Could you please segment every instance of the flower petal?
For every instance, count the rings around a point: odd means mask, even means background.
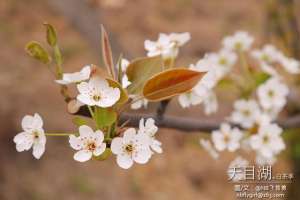
[[[110,146],[112,152],[115,154],[120,154],[122,152],[123,140],[121,137],[115,137],[112,141],[111,146],[111,148]]]
[[[125,154],[119,154],[117,157],[117,163],[120,167],[124,169],[128,169],[133,165],[133,161],[129,155]]]
[[[79,127],[79,132],[81,137],[88,137],[92,134],[94,134],[94,133],[93,129],[86,125],[83,125]]]
[[[106,143],[103,143],[95,149],[93,153],[95,156],[99,156],[100,155],[105,151],[106,147]]]
[[[92,152],[87,150],[81,150],[74,154],[74,160],[81,162],[84,162],[90,160],[92,156]]]
[[[22,132],[15,136],[13,141],[16,143],[16,150],[19,152],[26,150],[28,150],[32,147],[33,143],[33,139],[32,135],[26,132]]]
[[[150,158],[152,154],[152,152],[148,149],[139,149],[138,151],[133,154],[133,160],[138,163],[140,164],[144,164],[147,163]]]
[[[36,159],[40,159],[40,158],[43,154],[45,151],[45,144],[41,143],[37,143],[33,145],[33,155]]]
[[[70,135],[69,138],[69,143],[72,148],[76,150],[79,150],[83,148],[83,145],[80,139],[77,137],[73,135]]]
[[[128,129],[124,132],[124,136],[123,139],[125,143],[131,142],[131,141],[135,140],[136,134],[136,130],[134,128],[130,128]]]

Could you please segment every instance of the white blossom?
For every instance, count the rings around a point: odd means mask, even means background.
[[[70,146],[74,149],[78,151],[78,152],[74,154],[74,160],[81,162],[83,162],[87,161],[91,159],[94,154],[94,156],[98,156],[100,155],[105,151],[106,147],[106,143],[103,143],[104,139],[104,135],[102,131],[98,130],[94,132],[89,126],[83,125],[79,127],[79,134],[81,134],[77,137],[73,135],[69,135],[69,140]]]
[[[112,106],[119,100],[120,96],[120,90],[117,88],[110,87],[108,83],[105,79],[97,78],[93,78],[88,81],[90,82],[82,82],[76,86],[80,94],[77,96],[77,100],[84,104],[91,106],[108,107]]]
[[[133,128],[129,128],[124,132],[124,136],[122,137],[116,137],[112,140],[111,147],[111,152],[117,155],[117,164],[122,168],[126,169],[130,168],[133,164],[134,162],[138,163],[143,164],[147,163],[150,158],[152,154],[152,152],[149,147],[149,138],[147,137],[143,134],[136,134],[136,130]]]
[[[91,74],[91,67],[88,65],[81,69],[81,71],[72,73],[64,73],[61,80],[56,80],[57,83],[65,85],[67,84],[74,83],[78,83],[89,79]]]
[[[178,55],[179,47],[183,46],[184,44],[190,40],[190,34],[186,32],[187,33],[172,33],[168,35],[163,33],[160,33],[157,41],[153,41],[147,40],[145,41],[144,46],[147,51],[147,56],[151,57],[160,55],[164,58],[166,59],[170,58],[174,58]]]
[[[268,44],[266,45],[264,45],[262,49],[256,49],[251,52],[251,55],[260,62],[265,62],[269,64],[273,64],[273,63],[278,61],[279,55],[280,57],[281,53],[275,46]]]
[[[206,101],[207,107],[207,112],[213,112],[216,108],[216,101],[208,102],[210,100],[215,100],[213,94],[212,96],[213,92],[211,91],[218,81],[217,75],[213,64],[205,57],[204,58],[198,61],[196,65],[191,64],[190,67],[191,70],[195,70],[201,72],[205,72],[204,76],[202,78],[191,91],[185,93],[178,96],[179,103],[184,109],[193,105],[197,105],[203,102],[204,101]]]
[[[236,51],[245,51],[249,50],[254,40],[254,38],[246,32],[242,31],[237,31],[239,32],[234,33],[234,35],[225,37],[222,42],[224,48],[229,50]]]
[[[275,69],[272,65],[276,63],[278,63],[280,57],[282,57],[282,54],[275,46],[268,44],[264,46],[263,47],[261,50],[257,49],[252,51],[251,54],[259,63],[262,70],[267,73],[273,76],[279,76],[278,72]]]
[[[216,113],[218,109],[218,103],[216,95],[212,90],[209,90],[203,101],[204,111],[205,114],[208,115],[213,114],[211,113]]]
[[[187,43],[191,38],[190,33],[186,32],[182,33],[171,33],[169,36],[171,44],[172,43],[174,43],[175,48],[176,47],[180,47]]]
[[[211,63],[214,67],[215,72],[218,78],[219,79],[223,78],[225,75],[229,73],[236,62],[237,60],[237,54],[232,51],[224,49],[223,49],[217,53],[212,53],[206,54],[205,58],[211,62]]]
[[[27,115],[22,119],[22,126],[23,132],[20,133],[15,136],[13,140],[15,142],[17,151],[20,152],[30,150],[28,149],[33,148],[33,156],[37,159],[39,159],[43,154],[45,150],[46,141],[46,137],[44,133],[43,126],[43,121],[39,114],[35,113],[33,116]]]
[[[270,158],[277,154],[284,149],[285,149],[285,145],[281,136],[282,130],[278,125],[273,123],[274,124],[265,124],[260,126],[257,134],[251,136],[251,142],[250,140],[251,147],[255,150],[262,156],[266,158]]]
[[[157,41],[153,41],[147,40],[145,41],[144,46],[147,51],[147,56],[150,57],[161,55],[162,56],[165,58],[168,58],[173,56],[177,54],[177,52],[174,52],[174,46],[175,44],[171,42],[170,37],[167,35],[162,33],[158,35],[160,36],[159,37]]]
[[[235,123],[240,125],[244,128],[251,128],[254,124],[256,120],[258,115],[260,115],[260,111],[258,103],[254,100],[245,100],[241,99],[234,102],[234,110],[231,115],[230,120]]]
[[[289,58],[283,55],[282,54],[279,58],[279,61],[284,69],[289,73],[294,74],[299,74],[300,72],[300,62],[297,60],[293,58]]]
[[[230,162],[227,173],[229,177],[229,179],[233,181],[233,182],[237,182],[243,180],[244,180],[244,172],[245,168],[249,165],[249,162],[245,159],[240,156],[239,156],[234,159],[234,160]]]
[[[274,155],[270,157],[266,157],[262,155],[262,154],[258,152],[256,155],[256,156],[255,160],[257,165],[272,165],[276,162],[276,158],[275,155]]]
[[[154,151],[157,153],[162,153],[161,142],[157,140],[156,141],[155,135],[158,130],[158,128],[155,124],[155,121],[151,118],[147,119],[146,122],[145,122],[143,118],[140,120],[138,134],[144,134],[148,137],[149,141],[149,145],[153,151]]]
[[[126,70],[130,63],[127,59],[122,58],[120,62],[121,62],[120,64],[122,72],[123,72],[122,81],[122,86],[123,88],[127,88],[131,83],[128,79],[128,78],[126,74]]]
[[[219,158],[219,153],[215,150],[213,146],[209,140],[201,139],[200,141],[200,145],[207,151],[212,158],[216,160],[217,159]]]
[[[183,108],[187,108],[191,106],[200,104],[203,100],[203,97],[199,96],[196,92],[195,94],[195,90],[192,90],[190,91],[179,95],[178,98],[179,103],[182,107]]]
[[[216,130],[212,132],[212,140],[216,149],[219,151],[223,151],[227,149],[228,151],[232,152],[236,150],[240,147],[240,141],[243,135],[242,131],[237,128],[231,128],[229,124],[225,123],[222,123],[219,130]]]
[[[137,95],[129,95],[130,98],[132,98],[131,108],[132,109],[136,110],[142,108],[147,108],[148,102],[149,101],[145,98],[142,98]]]
[[[281,108],[285,105],[287,101],[286,99],[289,91],[288,87],[277,78],[272,78],[268,80],[264,83],[265,84],[260,85],[257,91],[259,102],[263,109],[267,111],[268,110],[276,108]]]

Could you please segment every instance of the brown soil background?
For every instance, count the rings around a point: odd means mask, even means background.
[[[121,169],[117,166],[113,157],[104,162],[93,161],[82,164],[75,162],[72,158],[73,152],[65,138],[48,138],[46,152],[39,162],[33,159],[31,152],[21,153],[16,153],[12,139],[14,135],[20,131],[20,121],[25,114],[41,113],[45,122],[45,129],[53,132],[72,131],[76,127],[71,123],[72,117],[67,114],[65,105],[58,92],[58,88],[46,68],[27,56],[24,51],[25,44],[31,40],[38,40],[45,44],[43,21],[47,21],[56,26],[65,61],[64,67],[66,71],[74,71],[86,64],[99,63],[100,56],[88,42],[86,35],[79,33],[66,18],[46,1],[30,0],[23,1],[15,0],[1,0],[0,5],[0,89],[1,93],[0,102],[0,200],[48,200],[111,199],[132,200],[136,199],[155,200],[191,200],[200,199],[207,200],[234,199],[233,185],[227,182],[226,171],[229,162],[236,155],[224,154],[219,161],[213,161],[199,145],[199,138],[208,136],[200,133],[183,134],[179,131],[166,129],[160,129],[159,138],[163,144],[164,153],[160,155],[155,155],[147,165],[137,165],[126,171]],[[146,39],[156,39],[159,32],[190,32],[192,36],[191,42],[182,49],[178,65],[185,65],[196,61],[203,56],[203,52],[216,51],[220,46],[220,41],[225,34],[229,34],[237,30],[247,30],[257,38],[257,45],[263,40],[263,29],[265,21],[263,1],[259,0],[244,1],[238,0],[212,0],[208,1],[186,0],[153,0],[149,1],[143,0],[96,0],[88,2],[92,10],[99,13],[99,24],[103,23],[109,31],[113,33],[125,55],[132,55],[128,59],[145,55],[142,42]],[[174,115],[183,115],[205,119],[200,106],[185,110],[178,108],[177,100],[173,100],[167,112]],[[233,97],[228,92],[219,91],[222,107],[217,114],[206,118],[220,121],[231,109],[230,101]],[[275,167],[277,171],[286,171],[289,167],[288,158],[282,157]],[[150,110],[156,108],[155,104],[150,106]]]

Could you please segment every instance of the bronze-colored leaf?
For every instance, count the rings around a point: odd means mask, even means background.
[[[205,73],[191,70],[184,68],[175,68],[177,69],[173,69],[162,72],[154,76],[146,82],[144,87],[143,89],[143,93],[144,97],[150,101],[159,101],[170,98],[174,96],[188,91],[192,89],[200,80]]]
[[[107,33],[104,28],[102,24],[101,27],[101,39],[102,45],[101,43],[102,49],[102,55],[104,63],[106,66],[107,70],[112,78],[116,80],[115,71],[113,61],[111,47]]]
[[[130,63],[126,70],[126,74],[128,77],[128,79],[131,83],[127,89],[128,89],[129,93],[134,94],[141,94],[145,83],[150,77],[163,71],[164,67],[163,66],[163,61],[160,55],[155,57],[150,57],[140,58],[135,60]]]

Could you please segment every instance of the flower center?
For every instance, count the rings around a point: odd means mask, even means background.
[[[38,139],[39,137],[39,132],[37,131],[35,131],[31,134],[33,134],[34,139]]]
[[[100,95],[95,95],[92,97],[94,101],[100,101],[101,97]]]
[[[268,92],[268,96],[272,98],[273,96],[274,98],[274,91],[273,90],[269,90]]]
[[[241,50],[242,48],[242,43],[240,42],[236,42],[235,45],[235,49],[237,50]]]
[[[268,56],[269,55],[263,54],[261,58],[262,60],[268,62],[270,60]]]
[[[90,142],[87,146],[87,149],[91,151],[95,150],[96,146],[94,142]]]
[[[229,135],[227,134],[225,134],[224,137],[224,141],[225,143],[229,143],[230,139]]]
[[[126,152],[131,153],[133,150],[133,145],[131,144],[127,144],[125,147]]]
[[[247,117],[249,117],[251,112],[249,112],[251,111],[246,109],[242,111],[243,115]]]
[[[263,138],[263,143],[266,144],[269,142],[269,138],[266,134]]]
[[[222,65],[227,65],[227,59],[225,57],[221,57],[219,60],[219,64]]]

